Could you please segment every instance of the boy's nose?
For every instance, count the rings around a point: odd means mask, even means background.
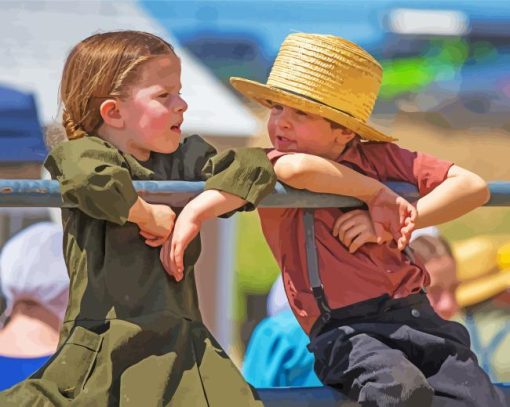
[[[277,117],[277,118],[276,122],[278,127],[283,128],[287,128],[291,127],[291,123],[290,116],[289,112],[284,109],[283,109]]]

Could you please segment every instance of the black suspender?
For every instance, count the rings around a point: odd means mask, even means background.
[[[306,208],[304,212],[305,241],[307,262],[307,271],[313,294],[316,300],[319,309],[321,313],[321,318],[324,323],[328,321],[331,317],[331,310],[327,302],[324,291],[322,282],[320,278],[318,267],[317,252],[315,240],[314,215],[314,209]]]

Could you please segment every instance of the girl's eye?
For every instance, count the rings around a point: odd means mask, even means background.
[[[305,112],[298,110],[296,110],[296,114],[302,116],[306,116],[309,115]]]
[[[281,105],[276,104],[272,104],[271,108],[276,110],[279,111],[283,110],[283,106]]]
[[[167,92],[166,92],[159,94],[158,97],[161,98],[165,98],[169,96],[169,93]]]

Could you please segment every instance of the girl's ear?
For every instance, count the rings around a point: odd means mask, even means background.
[[[122,128],[124,125],[124,121],[120,112],[118,102],[114,99],[108,99],[101,103],[100,108],[100,114],[105,124],[115,128]]]

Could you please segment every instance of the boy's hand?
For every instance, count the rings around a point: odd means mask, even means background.
[[[192,209],[188,206],[182,210],[178,217],[173,230],[172,238],[166,241],[160,251],[160,259],[166,272],[178,281],[182,280],[184,271],[184,253],[190,242],[196,237],[200,230],[202,221],[196,215]]]
[[[380,244],[392,240],[392,235],[384,230],[382,236],[376,236],[375,229],[372,220],[367,210],[358,209],[342,214],[335,222],[332,233],[348,248],[350,253],[354,253],[360,247],[366,243],[375,243]]]
[[[146,244],[152,247],[159,247],[168,239],[173,229],[176,216],[174,211],[169,206],[165,205],[147,204],[147,216],[137,223],[140,229],[140,233],[145,239]]]
[[[368,202],[369,211],[373,222],[376,236],[383,238],[385,232],[389,232],[397,243],[399,250],[403,250],[409,242],[411,234],[415,227],[415,222],[417,214],[416,208],[410,203],[402,197],[398,195],[388,188],[384,187]]]

